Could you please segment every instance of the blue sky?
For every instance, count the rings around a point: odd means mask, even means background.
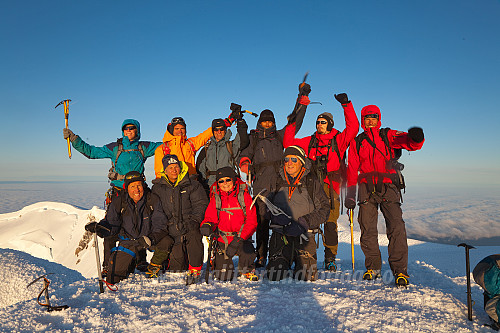
[[[298,84],[306,71],[311,71],[308,80],[312,87],[310,98],[324,105],[310,105],[300,137],[313,134],[316,115],[325,111],[333,113],[337,129],[344,129],[341,108],[332,93],[347,92],[358,114],[364,105],[375,104],[382,108],[382,126],[402,130],[417,125],[424,129],[427,141],[421,151],[403,154],[408,184],[445,184],[457,186],[500,186],[500,152],[497,132],[498,96],[500,89],[500,2],[496,0],[476,1],[196,1],[41,1],[3,2],[0,6],[0,74],[0,112],[5,126],[1,132],[2,154],[0,180],[105,180],[110,161],[88,160],[76,151],[70,161],[67,156],[66,143],[62,138],[63,110],[53,108],[62,99],[71,98],[69,127],[90,144],[101,146],[121,137],[120,126],[124,118],[135,118],[141,122],[142,140],[161,141],[168,121],[175,116],[183,116],[188,124],[188,135],[195,135],[208,127],[213,118],[227,116],[231,101],[255,112],[268,108],[275,112],[278,128],[282,127],[295,102]],[[152,159],[147,164],[147,176],[153,176]],[[246,117],[251,129],[255,127],[255,118]]]

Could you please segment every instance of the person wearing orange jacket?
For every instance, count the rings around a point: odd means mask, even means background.
[[[324,226],[323,239],[325,258],[324,262],[326,270],[333,271],[337,271],[337,266],[335,261],[338,248],[338,243],[337,220],[339,216],[339,209],[341,204],[339,198],[342,171],[341,167],[345,169],[343,157],[350,143],[357,135],[359,128],[359,122],[351,102],[348,98],[347,94],[343,93],[334,96],[336,100],[341,104],[344,110],[344,116],[346,125],[345,129],[341,132],[334,128],[334,123],[333,116],[327,112],[322,113],[317,117],[316,124],[316,131],[313,135],[302,138],[295,138],[295,123],[286,128],[283,143],[284,147],[295,146],[301,147],[307,154],[313,165],[313,170],[321,183],[330,202],[330,214]]]
[[[188,173],[191,175],[197,174],[196,169],[195,156],[197,151],[206,144],[213,134],[211,126],[203,132],[196,136],[187,138],[186,131],[186,123],[182,117],[174,117],[167,126],[167,129],[163,137],[163,144],[158,147],[155,151],[155,162],[154,166],[156,178],[161,178],[161,174],[164,170],[162,160],[165,155],[176,155],[180,161],[185,162],[188,167]],[[234,120],[233,113],[236,111],[233,111],[228,118],[224,119],[226,126],[230,127]]]
[[[401,208],[401,189],[405,187],[401,175],[402,165],[397,160],[398,150],[405,149],[409,151],[413,151],[421,149],[425,140],[423,130],[418,127],[409,128],[408,133],[385,128],[381,130],[381,111],[376,105],[369,105],[362,108],[361,113],[361,122],[364,132],[360,134],[351,142],[348,157],[347,184],[348,188],[345,203],[345,208],[354,209],[356,205],[356,185],[358,185],[358,199],[359,211],[358,220],[361,231],[360,243],[365,257],[365,266],[367,270],[362,277],[366,280],[372,280],[380,277],[382,261],[379,248],[377,224],[379,207],[385,219],[386,225],[386,232],[389,242],[388,248],[389,258],[389,264],[398,286],[405,286],[409,284],[409,276],[407,272],[408,258],[408,249],[406,231]]]
[[[251,239],[257,228],[256,206],[252,206],[252,199],[243,181],[238,178],[233,168],[229,167],[224,167],[217,170],[215,183],[212,188],[210,203],[205,213],[205,217],[200,226],[201,235],[210,236],[214,231],[219,236],[216,238],[218,251],[216,252],[214,273],[215,277],[221,280],[232,280],[234,273],[234,265],[232,259],[234,255],[239,255],[238,274],[252,281],[257,281],[258,277],[255,273],[255,263],[256,253]]]

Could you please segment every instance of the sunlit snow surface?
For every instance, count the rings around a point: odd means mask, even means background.
[[[452,332],[491,331],[481,326],[488,320],[482,308],[481,289],[473,283],[474,322],[467,321],[465,262],[465,250],[452,241],[468,235],[469,240],[490,241],[499,235],[498,196],[453,192],[444,193],[407,191],[403,208],[409,235],[420,239],[452,242],[450,246],[409,239],[409,271],[412,283],[408,289],[394,289],[387,263],[387,244],[382,222],[379,240],[384,261],[383,278],[374,282],[361,281],[364,257],[359,246],[359,228],[355,228],[355,249],[356,273],[351,273],[350,237],[347,217],[343,215],[339,221],[339,272],[332,275],[320,270],[319,280],[312,283],[298,282],[288,279],[276,284],[265,280],[254,283],[238,279],[232,282],[211,282],[185,287],[183,273],[167,273],[157,280],[148,280],[138,273],[118,285],[119,291],[99,294],[96,276],[95,252],[92,243],[76,257],[74,253],[83,232],[83,226],[92,218],[99,220],[104,214],[100,203],[93,199],[78,197],[78,185],[67,192],[63,189],[57,194],[46,192],[29,197],[58,202],[22,202],[18,190],[2,191],[0,199],[3,204],[0,219],[0,307],[0,331],[88,331],[149,331],[154,330],[169,331],[278,332],[301,331]],[[47,312],[34,301],[42,286],[41,281],[26,289],[29,282],[48,272],[50,281],[51,304],[56,305],[68,304],[70,308],[61,312]],[[478,246],[471,251],[471,268],[486,255],[500,252],[500,246]],[[318,249],[319,266],[323,260],[323,246]],[[95,198],[97,192],[88,188],[89,197]],[[61,202],[69,202],[79,208]]]

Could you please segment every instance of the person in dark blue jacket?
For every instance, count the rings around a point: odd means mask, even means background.
[[[119,239],[119,243],[112,251],[109,264],[110,269],[106,278],[107,282],[114,284],[128,277],[132,262],[140,250],[149,249],[155,252],[150,265],[155,272],[147,272],[157,276],[162,263],[168,256],[174,241],[169,235],[167,225],[168,221],[162,207],[161,202],[157,195],[152,193],[145,183],[143,175],[135,171],[126,174],[124,181],[126,189],[119,196],[114,197],[104,219],[99,222],[91,222],[85,226],[86,231],[96,232],[98,236],[105,237],[116,235]]]

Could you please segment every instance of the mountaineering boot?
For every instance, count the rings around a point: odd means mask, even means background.
[[[243,278],[244,277],[249,280],[252,281],[258,281],[259,279],[259,277],[255,274],[255,270],[253,270],[247,273],[243,274]]]
[[[162,267],[161,265],[157,265],[152,263],[150,264],[149,264],[145,273],[147,278],[158,278],[160,270]]]
[[[325,258],[325,270],[333,272],[336,272],[337,268],[336,262],[335,261],[335,257],[331,258]]]
[[[189,285],[194,284],[198,282],[201,274],[201,271],[198,269],[191,269],[187,272],[186,279],[186,285]]]
[[[141,272],[145,272],[149,269],[149,265],[147,261],[141,261],[136,264],[136,269],[140,271]]]
[[[396,286],[403,287],[407,287],[409,284],[409,276],[405,274],[401,273],[397,273],[399,274],[395,275],[395,282]]]
[[[255,267],[258,268],[262,268],[266,266],[266,258],[264,257],[260,257],[256,260],[255,265]]]
[[[381,277],[380,272],[380,270],[376,270],[368,269],[363,275],[363,279],[366,280],[374,280],[380,277]]]

